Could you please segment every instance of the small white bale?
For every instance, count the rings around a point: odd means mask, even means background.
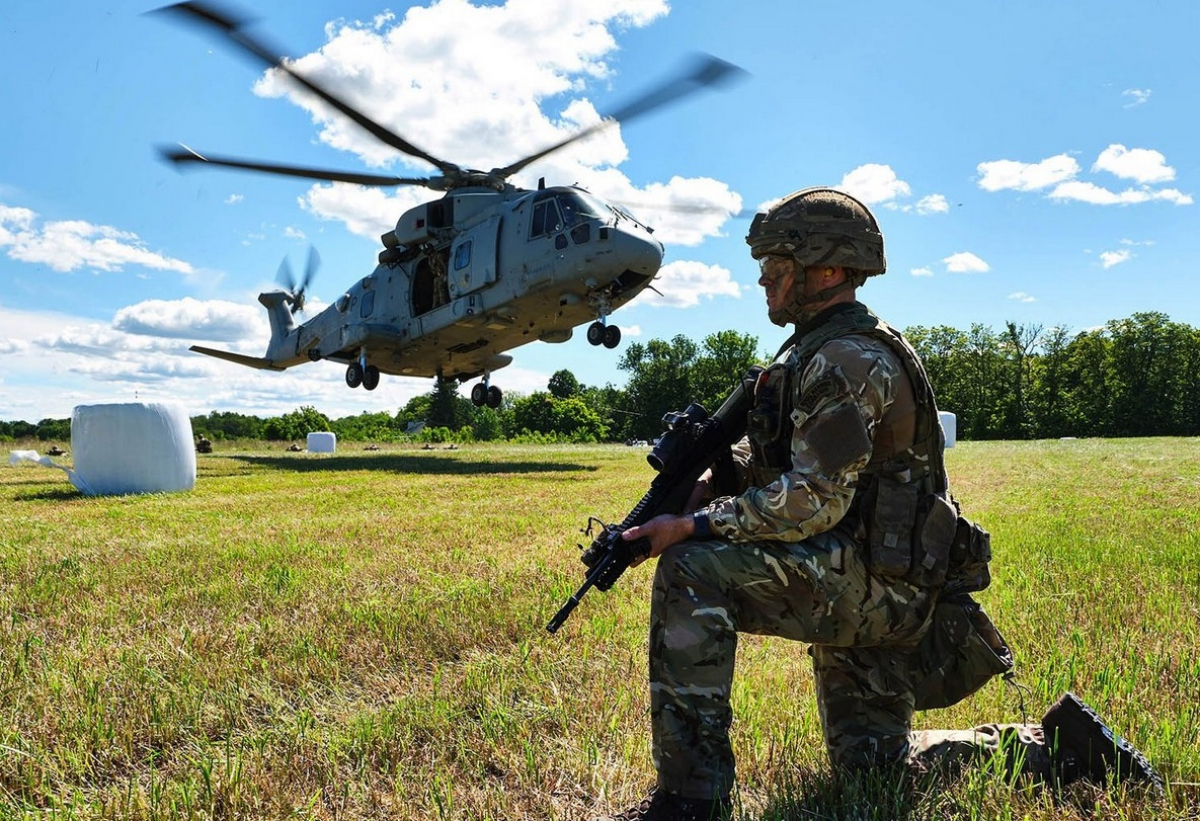
[[[336,450],[336,434],[332,432],[310,432],[307,436],[307,450],[311,453],[334,453]]]
[[[948,448],[954,447],[956,440],[956,430],[957,424],[956,415],[950,412],[940,411],[938,413],[939,421],[943,430],[945,439],[945,447]]]
[[[87,495],[111,495],[192,490],[196,477],[196,462],[190,418],[184,408],[176,403],[146,403],[136,402],[75,406],[72,417],[71,438],[74,469],[68,475],[76,488]]]

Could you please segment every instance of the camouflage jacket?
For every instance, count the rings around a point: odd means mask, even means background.
[[[780,424],[775,434],[775,454],[747,437],[734,447],[735,464],[744,488],[740,495],[718,499],[706,508],[713,533],[732,541],[775,540],[797,542],[833,528],[847,515],[861,473],[912,447],[916,412],[913,387],[899,356],[882,339],[863,333],[852,333],[826,341],[810,356],[805,356],[805,336],[780,354],[767,372],[774,375],[761,383],[755,401],[766,381],[774,382]]]

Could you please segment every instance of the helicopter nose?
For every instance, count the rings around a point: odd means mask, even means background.
[[[621,232],[619,250],[626,269],[648,277],[653,276],[661,266],[664,254],[664,246],[646,232]]]

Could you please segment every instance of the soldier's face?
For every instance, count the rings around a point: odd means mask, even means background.
[[[760,259],[760,276],[757,283],[765,289],[769,315],[774,315],[786,308],[789,302],[792,289],[800,272],[799,264],[795,257],[768,255]]]

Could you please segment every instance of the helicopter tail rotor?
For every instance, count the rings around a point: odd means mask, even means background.
[[[287,256],[282,260],[275,280],[288,291],[290,297],[292,314],[303,312],[305,305],[307,288],[313,279],[320,264],[320,257],[314,246],[310,246],[305,270],[302,279],[297,283]]]

